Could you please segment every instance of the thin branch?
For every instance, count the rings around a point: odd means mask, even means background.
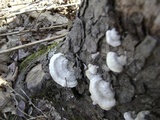
[[[66,35],[67,34],[63,34],[61,35],[60,35],[56,37],[55,36],[53,37],[41,40],[30,43],[22,45],[8,49],[0,51],[0,54],[2,54],[10,52],[24,48],[29,47],[34,45],[39,44],[43,42],[51,41],[54,40],[65,37]]]
[[[29,117],[34,117],[32,116],[31,116],[26,113],[19,108],[18,103],[18,102],[15,95],[12,96],[14,100],[16,103],[17,108],[20,112]]]
[[[43,114],[43,116],[47,118],[47,115],[41,110],[36,106],[35,106],[27,94],[20,88],[20,89],[23,93],[28,99],[30,104],[39,111]]]
[[[11,91],[11,93],[14,92],[14,94],[20,97],[25,101],[27,101],[24,97],[15,90],[9,85],[7,83],[6,87],[8,87]]]
[[[37,31],[37,29],[33,29],[20,31],[10,32],[2,34],[0,34],[0,37],[10,35],[19,34],[29,32],[38,32],[36,31],[40,32],[38,30],[46,30],[56,28],[67,26],[67,24],[61,24],[63,25],[59,25],[47,27],[39,28]]]
[[[16,102],[17,108],[19,111],[28,117],[30,118],[28,120],[32,119],[41,118],[49,118],[45,115],[46,116],[35,116],[37,117],[32,116],[21,110],[18,106],[18,102],[15,96],[13,96],[14,101]],[[24,115],[23,117],[26,119],[27,119]]]
[[[11,87],[9,86],[11,85],[6,84],[7,88],[8,86],[13,92],[14,90],[15,95],[12,94],[12,96],[14,100],[16,103],[18,110],[24,114],[25,115],[29,117],[31,118],[29,119],[42,118],[48,118],[46,114],[44,113],[42,112],[44,111],[42,111],[33,104],[31,100],[27,95],[22,89],[20,89],[23,93],[29,100],[33,107],[34,107],[38,110],[44,115],[42,116],[38,116],[34,117],[30,115],[29,115],[23,111],[18,107],[18,102],[15,96],[16,95],[20,96],[23,100],[27,101],[23,96],[16,91]],[[11,93],[12,93],[12,92],[11,91]]]

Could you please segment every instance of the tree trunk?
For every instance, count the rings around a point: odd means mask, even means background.
[[[62,52],[69,60],[74,62],[77,69],[78,85],[70,91],[70,89],[63,89],[61,92],[62,96],[55,106],[60,113],[65,117],[69,119],[82,120],[98,120],[102,119],[117,120],[124,120],[123,114],[128,111],[134,111],[137,113],[144,110],[149,110],[150,112],[148,119],[153,120],[158,120],[160,116],[160,51],[160,43],[159,39],[160,35],[160,6],[158,0],[136,0],[131,2],[124,0],[84,0],[81,5],[80,9],[77,14],[74,23],[61,47],[57,52]],[[89,81],[85,74],[86,66],[89,64],[93,64],[99,66],[98,73],[102,74],[103,80],[110,81],[115,92],[116,105],[110,111],[105,111],[97,105],[94,106],[90,98],[89,87]],[[116,73],[112,71],[109,71],[106,62],[106,57],[108,52],[111,51],[116,53],[119,55],[123,55],[127,56],[127,62],[122,72],[120,73]],[[115,28],[118,33],[121,37],[122,44],[117,47],[113,47],[109,45],[106,41],[106,31],[111,29]],[[75,98],[73,99],[66,100],[66,97],[69,92],[74,94]],[[65,111],[61,110],[60,106],[65,109]]]

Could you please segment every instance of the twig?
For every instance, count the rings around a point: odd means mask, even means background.
[[[4,84],[5,86],[11,90],[11,92],[10,90],[11,95],[16,103],[16,105],[19,111],[28,117],[30,118],[28,120],[39,118],[48,118],[46,114],[33,104],[32,102],[28,95],[20,88],[20,89],[27,98],[28,99],[30,104],[32,104],[32,106],[42,113],[44,115],[42,116],[36,116],[36,117],[29,115],[25,112],[20,109],[18,105],[18,102],[16,98],[16,95],[20,96],[23,100],[27,101],[23,96],[16,91],[8,84]],[[26,119],[28,119],[24,117],[26,116],[22,116]],[[1,120],[1,116],[0,119]],[[13,92],[15,93],[12,93]]]
[[[2,54],[14,51],[20,49],[31,46],[44,42],[55,40],[61,38],[65,37],[66,34],[63,34],[56,37],[53,37],[46,39],[41,40],[30,43],[22,45],[15,47],[5,50],[0,51],[0,54]]]
[[[15,6],[29,4],[26,2],[18,3],[18,4],[14,2],[12,2],[8,3],[12,6]],[[0,9],[4,9],[4,7],[0,7]]]
[[[12,96],[14,100],[16,103],[17,108],[20,112],[29,117],[33,117],[29,115],[20,109],[18,105],[18,102],[15,95]],[[24,116],[23,116],[24,118],[26,117]]]
[[[16,103],[18,110],[24,114],[25,115],[29,117],[31,118],[29,119],[42,118],[48,118],[46,114],[41,111],[40,109],[35,106],[27,95],[22,89],[20,89],[23,93],[29,100],[29,101],[32,105],[34,107],[40,111],[43,115],[44,116],[38,116],[34,117],[30,115],[29,115],[23,111],[18,107],[18,102],[15,96],[16,95],[20,96],[23,100],[27,101],[23,96],[16,91],[11,87],[9,86],[11,85],[6,84],[7,88],[8,86],[13,92],[14,90],[15,95],[12,94],[12,96]],[[11,93],[12,93],[12,92],[11,91]]]
[[[14,92],[14,94],[20,97],[25,101],[27,101],[24,97],[15,90],[9,85],[7,83],[6,87],[8,87],[11,91],[11,93]]]
[[[78,2],[74,3],[72,3],[64,5],[59,5],[54,8],[63,7],[67,7],[77,5],[81,4]]]
[[[47,115],[41,110],[36,106],[34,105],[28,95],[20,88],[20,89],[23,93],[28,99],[30,104],[35,108],[42,113],[45,118],[47,118]]]
[[[29,115],[25,112],[21,110],[18,106],[18,102],[15,96],[13,96],[14,101],[16,102],[17,108],[19,111],[28,117],[30,118],[28,120],[32,119],[41,118],[49,118],[46,116],[36,116],[36,117]],[[24,115],[23,117],[26,119],[27,119]]]
[[[36,116],[36,117],[29,115],[25,112],[21,110],[18,106],[18,102],[15,96],[13,96],[14,101],[16,102],[17,108],[19,111],[28,117],[30,118],[28,120],[32,119],[41,118],[49,118],[45,115],[46,116]],[[23,117],[26,119],[27,119],[24,115]]]
[[[29,32],[37,32],[37,30],[38,29],[32,29],[28,30],[18,31],[6,33],[2,34],[0,34],[0,37],[9,35],[18,34]],[[67,24],[61,24],[63,25],[49,26],[51,27],[39,28],[38,30],[44,30],[56,28],[67,26]]]
[[[35,24],[36,26],[37,23],[39,18],[43,11],[40,11],[40,12],[36,18],[36,21],[35,19],[34,24],[32,27],[33,28]],[[46,6],[45,9],[47,8]]]

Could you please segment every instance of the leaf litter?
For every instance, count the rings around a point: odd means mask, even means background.
[[[75,14],[81,1],[82,0],[49,0],[39,1],[27,0],[22,2],[18,0],[1,0],[0,9],[0,112],[0,119],[6,119],[8,120],[12,118],[19,119],[43,119],[41,120],[51,119],[60,120],[66,118],[61,117],[59,113],[57,113],[51,102],[43,99],[36,98],[36,102],[32,97],[31,98],[32,94],[26,94],[27,89],[31,89],[26,87],[16,86],[17,80],[21,77],[20,75],[22,71],[19,68],[20,65],[26,58],[44,48],[42,46],[48,46],[54,44],[55,41],[58,42],[62,41],[66,34],[70,23],[72,22],[75,17]],[[37,64],[36,61],[31,68],[35,67],[33,68],[36,70],[32,72],[32,78],[36,78],[37,74],[40,69],[36,68]],[[23,77],[24,79],[23,84],[27,84],[25,82],[26,77],[25,73]],[[42,69],[41,67],[41,72],[46,73]],[[43,78],[37,81],[44,81]],[[27,71],[26,75],[28,72],[34,69],[31,69]],[[39,64],[43,67],[42,63]],[[29,84],[35,84],[32,82]],[[41,87],[41,85],[37,87]],[[34,86],[30,85],[28,86]]]

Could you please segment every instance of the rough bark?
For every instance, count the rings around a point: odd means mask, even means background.
[[[148,110],[151,112],[148,117],[148,119],[153,120],[158,120],[160,116],[160,54],[160,45],[159,38],[160,34],[158,32],[160,28],[159,26],[160,6],[158,0],[148,1],[150,0],[136,0],[131,2],[131,3],[125,0],[115,0],[113,3],[113,0],[84,0],[77,14],[77,16],[71,29],[60,49],[56,52],[61,52],[65,54],[68,59],[74,62],[77,69],[77,75],[79,78],[79,83],[77,87],[72,89],[68,89],[62,88],[56,85],[55,84],[55,88],[51,87],[48,87],[48,90],[53,89],[51,90],[55,92],[54,95],[59,95],[60,97],[55,98],[54,104],[57,110],[65,117],[69,119],[92,120],[108,119],[111,120],[123,120],[123,113],[127,111],[136,111],[136,113],[143,110]],[[85,68],[84,66],[90,63],[99,66],[99,73],[103,76],[104,80],[110,81],[112,85],[115,92],[115,97],[117,102],[116,106],[109,111],[104,111],[97,105],[93,106],[90,98],[90,94],[88,88],[89,82],[85,75]],[[111,71],[108,71],[106,63],[106,56],[109,51],[113,51],[121,55],[126,54],[127,58],[127,63],[124,68],[123,72],[118,74]],[[121,40],[122,42],[121,46],[115,48],[110,46],[106,42],[106,38],[105,34],[107,30],[115,27],[121,36]],[[98,52],[99,54],[95,59],[91,56]],[[70,96],[74,95],[74,98],[67,98],[70,94]],[[61,93],[57,93],[58,90]],[[62,108],[65,109],[63,112]]]

